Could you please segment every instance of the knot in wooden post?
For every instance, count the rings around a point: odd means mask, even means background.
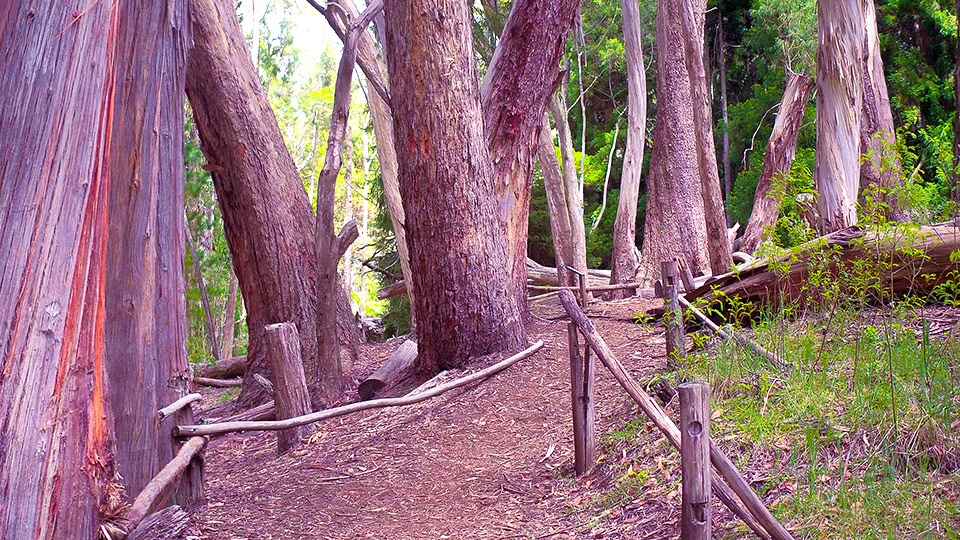
[[[681,529],[681,539],[686,540],[705,540],[711,537],[711,510],[710,505],[711,483],[709,426],[710,419],[709,396],[708,386],[701,382],[682,383],[677,389],[680,401],[681,427],[682,516]]]

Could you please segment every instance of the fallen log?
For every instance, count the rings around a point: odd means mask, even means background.
[[[560,285],[557,275],[557,269],[543,266],[528,258],[527,261],[527,274],[528,280],[539,283],[556,286]],[[608,285],[610,278],[610,270],[587,270],[588,278],[588,287],[601,286]]]
[[[245,374],[247,367],[247,357],[245,356],[238,356],[222,360],[212,365],[206,366],[201,366],[198,371],[197,375],[204,378],[227,379],[241,377]]]
[[[174,505],[163,509],[146,517],[126,536],[126,540],[169,540],[181,537],[189,523],[189,515],[179,506]],[[120,540],[120,537],[112,537],[116,540]]]
[[[229,422],[204,425],[183,425],[174,429],[174,437],[188,437],[202,435],[216,435],[233,432],[246,431],[271,431],[287,429],[371,409],[408,405],[418,403],[439,395],[445,392],[491,376],[532,355],[544,346],[541,340],[528,348],[498,363],[472,374],[420,393],[397,398],[386,398],[360,402],[316,412],[295,418],[279,421]]]
[[[358,391],[361,400],[370,400],[379,392],[400,382],[410,377],[417,357],[417,342],[410,340],[406,340],[400,346],[384,363],[384,364],[359,384]]]
[[[701,297],[707,306],[731,297],[743,302],[771,305],[807,300],[820,292],[810,283],[811,271],[824,269],[843,287],[849,289],[848,281],[863,283],[864,279],[846,280],[846,276],[862,262],[877,261],[868,267],[878,275],[872,277],[875,283],[882,284],[884,297],[916,293],[929,293],[934,287],[956,277],[952,272],[960,269],[960,264],[951,261],[951,253],[960,250],[960,228],[956,221],[929,226],[905,229],[903,225],[879,232],[868,232],[858,227],[847,228],[804,244],[773,260],[762,258],[729,273],[717,276],[686,295],[686,299],[691,302]]]
[[[757,534],[762,538],[770,538],[774,540],[792,540],[792,536],[777,522],[726,456],[711,442],[711,461],[716,469],[713,474],[712,487],[717,496]],[[581,333],[601,360],[631,397],[676,449],[680,449],[681,435],[678,427],[656,402],[626,370],[620,363],[568,291],[560,291],[559,296],[564,308]],[[723,479],[729,483],[730,487],[724,484]],[[740,505],[741,501],[746,510]]]
[[[144,519],[156,509],[163,505],[175,490],[179,480],[193,460],[206,446],[207,438],[199,437],[192,437],[185,442],[177,454],[143,489],[137,496],[132,505],[128,507],[113,521],[103,525],[104,530],[108,532],[111,538],[121,539],[126,537],[128,533],[135,531]],[[141,538],[150,538],[143,535]]]
[[[221,388],[229,388],[242,386],[243,380],[238,378],[236,379],[219,379],[199,377],[195,377],[193,381],[195,384],[205,386]]]

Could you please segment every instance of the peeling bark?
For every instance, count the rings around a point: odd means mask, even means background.
[[[118,2],[66,1],[7,2],[0,7],[0,43],[8,44],[0,58],[0,218],[0,411],[0,520],[0,537],[41,539],[94,538],[98,530],[98,511],[106,511],[117,502],[110,484],[114,481],[113,420],[107,396],[104,360],[104,295],[109,184],[108,173],[118,45]]]
[[[636,243],[636,227],[637,209],[644,153],[647,110],[646,98],[647,90],[641,39],[641,22],[637,0],[622,0],[624,42],[627,64],[628,94],[628,120],[625,152],[623,161],[618,208],[613,234],[612,263],[610,284],[628,283],[635,280],[639,265]],[[607,294],[611,298],[624,298],[636,294],[636,289],[618,289]]]
[[[860,179],[860,122],[863,98],[863,54],[864,16],[862,3],[842,0],[818,0],[817,98],[816,141],[816,154],[814,181],[817,192],[818,228],[821,235],[857,224],[856,205]]]
[[[774,190],[774,179],[789,172],[795,157],[797,138],[813,86],[813,81],[808,77],[793,72],[788,69],[786,87],[780,103],[779,111],[768,143],[760,176],[754,198],[753,210],[741,241],[740,251],[753,254],[766,238],[767,233],[775,224],[779,215],[783,194]]]

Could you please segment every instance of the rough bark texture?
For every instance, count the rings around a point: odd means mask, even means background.
[[[156,411],[188,393],[192,373],[187,359],[184,260],[184,181],[183,148],[185,56],[189,35],[184,4],[121,0],[118,68],[110,162],[110,181],[108,254],[105,339],[105,359],[117,441],[117,468],[129,496],[135,496],[177,452],[181,444],[173,439],[170,431],[175,424],[193,422],[189,407],[159,424]],[[202,496],[200,472],[198,468],[184,477],[178,502],[189,505]],[[143,47],[144,41],[156,45]]]
[[[659,276],[661,262],[671,260],[676,256],[682,256],[695,275],[710,271],[703,206],[702,187],[698,165],[689,78],[684,59],[684,48],[676,45],[683,40],[679,11],[680,6],[670,0],[659,0],[657,11],[657,116],[653,137],[654,141],[647,183],[647,203],[642,263],[639,277],[643,280],[652,280]]]
[[[545,113],[539,137],[538,157],[542,172],[549,214],[552,240],[556,259],[556,267],[559,274],[558,279],[562,285],[574,285],[573,274],[564,269],[566,265],[573,265],[573,243],[570,216],[567,206],[568,201],[559,161],[551,134],[548,116]]]
[[[385,5],[388,61],[399,162],[400,186],[406,216],[418,216],[407,223],[419,317],[421,370],[459,367],[472,356],[519,348],[526,342],[520,310],[507,266],[506,222],[498,211],[490,157],[483,138],[477,74],[473,53],[469,5],[456,0],[388,0]]]
[[[896,151],[896,134],[884,72],[877,26],[875,5],[873,0],[863,0],[864,17],[863,72],[863,95],[860,134],[861,153],[864,157],[861,164],[860,177],[861,196],[866,194],[871,187],[875,185],[874,200],[883,204],[880,215],[889,220],[902,221],[909,219],[909,214],[900,208],[895,190],[903,181],[903,173],[899,156]]]
[[[586,251],[585,226],[583,212],[583,195],[582,186],[577,178],[572,138],[567,112],[567,104],[562,91],[554,95],[548,103],[548,107],[558,133],[558,140],[561,156],[563,182],[567,199],[566,206],[571,227],[571,239],[573,256],[571,266],[583,273],[588,271]]]
[[[628,114],[626,148],[623,161],[618,208],[613,234],[611,284],[634,282],[639,266],[636,243],[636,220],[645,142],[647,109],[646,100],[647,88],[641,41],[641,22],[637,0],[622,0],[624,42],[627,64],[628,92]],[[609,292],[609,298],[624,298],[635,294],[636,289],[622,289]]]
[[[312,413],[310,398],[300,358],[299,336],[295,326],[291,323],[279,323],[266,326],[267,355],[270,361],[275,383],[274,389],[276,418],[282,420]],[[309,425],[278,432],[278,452],[283,453],[297,445],[305,438],[309,437],[315,430],[315,426]]]
[[[330,404],[321,394],[320,363],[337,360],[318,357],[316,282],[318,271],[313,230],[313,212],[295,166],[286,149],[274,115],[246,49],[233,4],[224,0],[190,0],[195,41],[187,71],[187,93],[195,114],[204,152],[212,174],[224,221],[225,232],[247,311],[250,367],[245,376],[251,381],[254,374],[270,374],[266,364],[263,328],[270,323],[293,321],[300,332],[302,357],[315,407]],[[265,398],[258,384],[246,384],[241,395],[241,404],[251,404]]]
[[[366,96],[377,143],[376,148],[384,194],[397,246],[397,252],[404,281],[408,284],[413,283],[409,252],[405,228],[405,217],[399,189],[397,158],[394,136],[393,117],[389,104],[376,92],[367,92]],[[357,53],[358,61],[374,74],[372,78],[385,84],[387,68],[372,33],[367,30],[360,35]],[[416,292],[407,287],[407,292],[410,309],[410,326],[412,333],[416,328],[415,302]],[[350,2],[343,2],[345,8],[352,18],[358,15]],[[372,77],[367,77],[369,83]]]
[[[0,411],[0,537],[32,539],[95,538],[100,510],[107,510],[114,463],[112,425],[103,364],[104,298],[109,156],[118,34],[118,3],[72,1],[5,2],[0,9],[0,42],[6,45],[0,59],[0,211]]]
[[[818,228],[822,235],[856,224],[857,220],[856,204],[860,179],[860,123],[863,87],[863,6],[861,2],[850,2],[843,0],[818,0],[817,100],[816,136],[816,153],[814,181],[817,192]]]
[[[514,294],[523,309],[526,304],[526,256],[529,207],[533,161],[537,151],[537,137],[547,101],[561,81],[562,71],[560,62],[568,33],[578,12],[580,0],[515,0],[484,79],[481,92],[484,130],[494,173],[494,187],[501,215],[507,224],[508,260]]]
[[[767,236],[767,231],[774,226],[779,216],[783,193],[774,189],[774,180],[788,172],[795,157],[797,138],[813,85],[813,81],[809,77],[797,74],[788,69],[785,89],[771,135],[767,146],[761,173],[755,195],[752,212],[744,234],[741,240],[740,251],[754,253]]]
[[[702,194],[711,272],[717,274],[727,271],[732,263],[730,242],[728,238],[713,133],[709,85],[704,64],[704,32],[706,0],[682,0],[680,8],[680,18],[684,47],[684,57],[690,84],[698,169],[702,186]]]

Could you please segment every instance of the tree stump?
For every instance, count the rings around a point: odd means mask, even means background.
[[[303,415],[312,412],[312,407],[300,354],[300,340],[296,325],[290,322],[267,325],[265,331],[268,358],[273,371],[276,418],[282,420]],[[314,432],[313,424],[284,430],[278,432],[278,453],[284,453]]]

